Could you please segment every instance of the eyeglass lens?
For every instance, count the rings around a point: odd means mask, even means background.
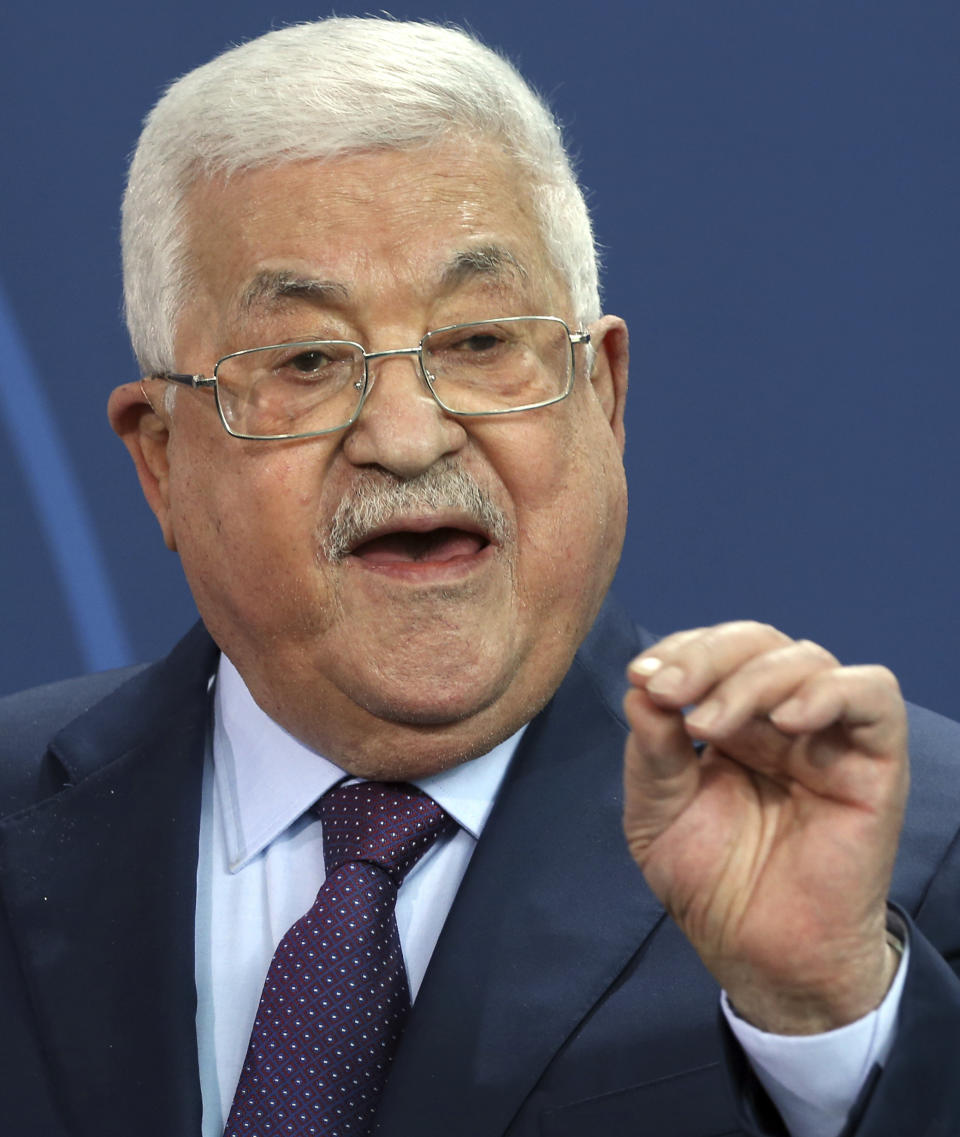
[[[423,370],[436,400],[450,413],[483,414],[541,405],[563,398],[569,387],[573,363],[571,342],[566,325],[560,319],[530,317],[470,323],[427,333],[421,344]],[[231,431],[244,436],[269,437],[336,430],[352,420],[364,395],[364,351],[358,345],[343,341],[307,341],[247,350],[221,359],[216,372],[221,410]]]

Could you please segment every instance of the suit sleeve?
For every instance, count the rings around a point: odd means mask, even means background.
[[[960,958],[955,951],[941,954],[917,925],[908,920],[911,949],[895,1041],[883,1068],[875,1067],[850,1115],[841,1137],[956,1137],[960,1131]],[[742,1051],[724,1023],[725,1043],[743,1128],[754,1137],[789,1137],[789,1132],[752,1071]],[[960,918],[960,892],[956,887],[958,875],[951,873],[953,933]],[[947,892],[945,875],[936,884]]]

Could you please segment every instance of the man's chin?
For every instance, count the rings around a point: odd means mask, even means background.
[[[453,750],[446,746],[434,750],[429,748],[411,751],[406,748],[399,748],[383,754],[378,749],[369,754],[355,755],[338,763],[349,775],[373,781],[408,782],[432,776],[453,768],[480,756],[493,748],[494,744],[464,751]]]
[[[368,712],[383,722],[400,727],[422,728],[426,734],[433,730],[440,733],[449,729],[455,730],[459,725],[467,722],[488,708],[490,700],[478,702],[474,698],[468,701],[425,699],[384,699],[381,692],[373,700],[360,703]]]
[[[520,728],[539,709],[504,705],[500,698],[492,697],[485,700],[456,701],[396,700],[385,702],[381,698],[365,706],[365,710],[377,720],[376,728],[363,730],[347,743],[341,756],[328,755],[354,775],[372,779],[401,780],[429,776],[485,754]]]

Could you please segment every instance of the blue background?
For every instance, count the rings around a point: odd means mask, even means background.
[[[558,109],[579,158],[605,254],[606,306],[632,325],[634,357],[627,460],[632,493],[631,526],[617,590],[641,619],[656,631],[750,615],[824,642],[848,662],[882,659],[898,670],[907,696],[958,716],[955,488],[958,484],[958,345],[960,22],[956,0],[645,0],[574,5],[464,1],[393,5],[393,15],[465,22],[512,57]],[[175,557],[165,551],[123,448],[109,430],[103,409],[111,386],[136,375],[120,316],[118,209],[126,163],[142,118],[166,82],[236,41],[323,10],[294,2],[172,0],[156,5],[21,3],[0,14],[0,98],[5,136],[0,235],[0,564],[1,691],[160,654],[190,624],[194,611]],[[363,14],[369,6],[341,1],[338,14]]]

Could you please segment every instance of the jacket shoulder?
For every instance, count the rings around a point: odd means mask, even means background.
[[[29,742],[32,734],[47,739],[74,718],[79,716],[146,666],[142,664],[72,678],[35,687],[0,697],[0,753]]]
[[[106,698],[147,666],[138,665],[73,678],[32,688],[0,698],[0,811],[4,814],[28,805],[47,792],[53,771],[47,768],[46,754],[51,740],[63,728]]]
[[[161,733],[171,723],[204,713],[209,679],[215,669],[218,650],[201,623],[196,624],[165,658],[154,664],[129,667],[50,684],[0,698],[0,817],[16,812],[69,785],[74,785],[122,754]]]

